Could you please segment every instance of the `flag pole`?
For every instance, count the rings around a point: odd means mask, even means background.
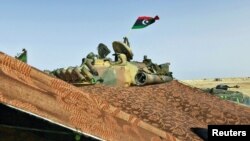
[[[124,36],[128,38],[130,35],[132,30],[130,27],[130,29],[126,35],[127,36]]]
[[[129,44],[128,37],[130,36],[132,29],[131,28],[125,36],[124,38],[123,36],[123,42],[129,46],[130,48],[130,42]]]

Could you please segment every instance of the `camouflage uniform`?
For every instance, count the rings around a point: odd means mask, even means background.
[[[98,72],[97,71],[93,66],[92,64],[96,63],[95,62],[95,57],[98,57],[92,52],[88,54],[86,58],[86,60],[85,58],[83,64],[84,64],[88,67],[90,71],[93,75],[98,76]]]
[[[22,53],[19,55],[15,56],[15,58],[25,63],[27,63],[27,50],[26,49],[22,49]]]

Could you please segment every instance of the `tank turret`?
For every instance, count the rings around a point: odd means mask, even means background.
[[[129,43],[128,38],[124,38],[123,42],[118,41],[114,41],[112,44],[114,52],[114,60],[106,57],[110,52],[107,46],[102,43],[97,46],[98,55],[96,55],[92,52],[87,55],[86,58],[82,58],[82,63],[80,66],[64,68],[57,69],[51,72],[54,76],[66,81],[77,85],[82,84],[82,85],[87,84],[92,84],[101,83],[109,85],[127,86],[136,85],[141,86],[150,84],[154,84],[168,82],[173,80],[172,74],[169,70],[170,63],[166,63],[159,65],[154,63],[149,59],[145,56],[143,62],[133,61],[133,57],[134,55],[131,48]]]

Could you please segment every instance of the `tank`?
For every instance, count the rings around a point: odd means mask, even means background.
[[[208,92],[213,95],[220,97],[222,99],[232,101],[238,103],[244,104],[249,106],[250,104],[250,97],[238,91],[233,91],[228,89],[231,88],[237,88],[241,87],[237,85],[233,86],[229,86],[224,84],[220,84],[215,87],[213,88],[202,89],[207,92]]]
[[[165,83],[173,80],[172,74],[169,70],[170,63],[165,63],[158,65],[152,62],[150,58],[149,60],[145,54],[142,61],[133,61],[133,54],[132,50],[129,45],[128,39],[124,37],[124,42],[118,41],[113,41],[112,45],[114,53],[112,55],[115,57],[112,59],[107,57],[111,52],[105,44],[101,43],[98,45],[97,50],[98,54],[95,54],[91,51],[86,57],[82,59],[82,64],[78,66],[63,68],[56,69],[48,73],[67,82],[77,85],[102,84],[120,86],[131,86],[135,85],[142,86],[150,84]]]

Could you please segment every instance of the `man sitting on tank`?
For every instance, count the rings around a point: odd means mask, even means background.
[[[112,55],[115,55],[115,62],[110,63],[113,65],[126,65],[127,61],[127,58],[125,54],[119,53],[117,53]]]
[[[161,74],[162,74],[161,67],[160,69],[159,65],[156,64],[151,61],[151,59],[148,59],[146,55],[144,55],[143,61],[144,65],[145,63],[147,67],[152,73]]]
[[[83,58],[82,61],[82,65],[85,64],[89,69],[92,74],[98,76],[98,72],[97,71],[94,67],[93,65],[95,62],[95,58],[99,56],[96,55],[92,52],[91,52],[85,57],[87,58]]]

